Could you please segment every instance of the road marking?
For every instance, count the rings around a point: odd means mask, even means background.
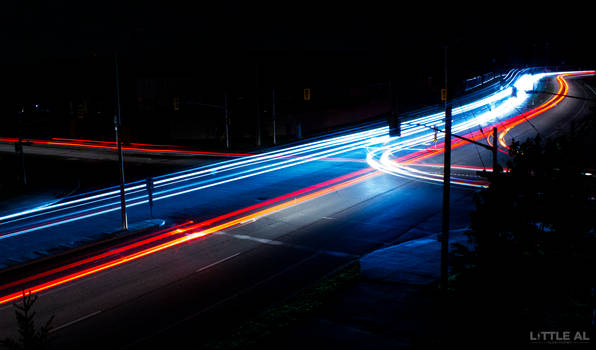
[[[221,231],[217,231],[219,232],[214,232],[214,234],[228,236],[236,238],[236,239],[249,240],[264,244],[274,245],[278,246],[280,245],[284,245],[284,242],[268,239],[264,238],[260,238],[247,235],[239,234],[234,234]]]
[[[263,244],[278,246],[283,246],[300,250],[308,251],[314,253],[319,254],[323,254],[340,257],[349,257],[353,258],[358,256],[353,254],[337,251],[327,250],[323,250],[301,245],[293,244],[281,241],[262,238],[247,235],[239,234],[234,234],[227,232],[222,231],[218,231],[213,234],[228,236],[238,239],[254,241]]]
[[[233,258],[241,254],[240,253],[240,252],[237,253],[232,255],[205,266],[195,271],[195,273],[198,273],[208,269],[214,266],[224,262]]]
[[[66,327],[94,316],[102,312],[101,310],[94,312],[87,315],[74,320],[66,323],[60,326],[50,329],[49,332],[50,333],[54,332]]]

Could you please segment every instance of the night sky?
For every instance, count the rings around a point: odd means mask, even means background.
[[[17,1],[3,5],[1,40],[5,49],[1,59],[3,63],[30,62],[52,58],[77,57],[94,53],[108,54],[115,50],[124,55],[152,56],[216,55],[266,53],[279,53],[290,54],[301,52],[330,53],[393,54],[397,56],[408,56],[413,61],[419,60],[425,53],[444,42],[458,46],[474,56],[492,56],[507,63],[514,63],[526,59],[533,46],[543,47],[549,45],[553,58],[573,61],[580,52],[586,52],[592,33],[589,11],[577,5],[553,8],[544,6],[534,9],[522,8],[519,3],[479,3],[462,5],[379,1],[343,2],[336,1],[254,2],[239,1],[197,2],[168,1],[157,4],[149,2],[98,2],[57,0],[34,6]]]
[[[0,58],[0,74],[5,78],[0,97],[3,111],[15,111],[17,103],[58,99],[83,89],[96,99],[113,100],[114,53],[118,54],[121,64],[121,76],[125,101],[133,101],[137,82],[147,77],[190,77],[195,84],[214,91],[236,86],[244,94],[255,86],[255,66],[259,66],[262,86],[284,85],[298,89],[319,84],[355,86],[387,81],[392,78],[402,81],[404,86],[433,77],[435,82],[441,81],[443,74],[443,43],[449,46],[450,80],[459,81],[490,71],[530,65],[569,65],[579,68],[594,68],[593,28],[590,12],[579,5],[551,8],[544,4],[537,8],[525,8],[518,3],[477,3],[454,5],[450,3],[379,1],[283,1],[253,2],[243,1],[191,2],[165,1],[157,4],[146,2],[100,2],[56,0],[42,4],[26,4],[17,0],[2,5],[0,38],[3,48]]]

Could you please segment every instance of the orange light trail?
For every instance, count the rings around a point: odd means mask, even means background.
[[[553,108],[565,98],[568,92],[569,88],[568,84],[565,79],[566,76],[593,74],[596,72],[592,71],[578,72],[561,74],[557,75],[556,79],[559,85],[558,91],[548,100],[539,106],[535,108],[494,125],[494,126],[503,131],[498,135],[498,140],[493,142],[499,142],[504,148],[509,148],[504,141],[504,137],[512,128]],[[397,158],[393,161],[402,165],[421,165],[421,161],[443,153],[444,151],[444,141],[441,144]],[[474,131],[463,136],[471,140],[476,141],[484,137],[484,133],[480,131]],[[458,139],[452,143],[452,149],[460,147],[469,143],[468,141]],[[471,184],[469,180],[458,180],[458,183]],[[490,140],[492,136],[489,136],[486,141],[491,144]],[[509,153],[499,149],[503,153]],[[480,186],[487,186],[485,184]]]
[[[294,192],[266,202],[199,223],[169,230],[146,241],[144,240],[118,249],[114,252],[108,252],[30,277],[4,285],[0,289],[8,288],[19,284],[24,283],[78,266],[136,247],[170,236],[184,234],[183,236],[174,239],[123,257],[61,277],[52,280],[26,289],[33,294],[106,270],[183,243],[188,242],[237,225],[247,221],[273,213],[318,197],[353,185],[382,174],[383,173],[367,168]],[[250,214],[220,224],[203,230],[197,231],[207,225],[216,221],[233,216],[238,213],[245,212],[255,207],[262,206],[274,201],[290,198],[297,194],[301,194],[334,183],[336,184],[316,191]],[[1,304],[16,300],[23,296],[21,291],[3,296],[0,300]]]
[[[568,85],[564,77],[572,75],[593,74],[594,72],[584,73],[586,72],[577,72],[558,75],[556,79],[559,84],[559,88],[557,94],[541,105],[531,110],[494,125],[496,128],[505,130],[498,136],[500,141],[508,131],[527,120],[535,117],[556,106],[566,95],[568,91]],[[437,149],[428,148],[425,150],[415,152],[396,159],[396,161],[402,164],[408,165],[444,153],[444,142],[436,145]],[[485,136],[479,131],[475,131],[463,136],[469,139],[476,141]],[[469,143],[467,141],[459,139],[452,143],[452,148],[457,148]]]
[[[584,74],[586,73],[571,73],[567,74],[558,75],[556,79],[559,84],[559,88],[556,94],[543,104],[535,109],[520,115],[513,121],[507,124],[506,128],[499,134],[498,138],[499,144],[505,148],[509,149],[509,146],[505,143],[504,138],[505,136],[511,129],[527,120],[532,118],[544,112],[553,108],[561,101],[565,98],[567,94],[569,89],[568,84],[564,78],[565,77],[571,75]]]

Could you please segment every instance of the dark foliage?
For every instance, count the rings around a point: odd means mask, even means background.
[[[20,303],[14,304],[19,337],[17,340],[9,338],[0,341],[0,345],[9,349],[26,349],[28,350],[49,349],[51,341],[50,335],[51,325],[54,317],[53,316],[43,325],[38,328],[35,323],[36,317],[36,312],[32,310],[38,296],[23,291],[23,296]]]
[[[514,341],[528,344],[530,331],[560,330],[579,331],[593,331],[594,292],[596,285],[596,178],[593,174],[594,150],[587,147],[596,135],[593,121],[588,120],[578,132],[574,127],[567,135],[545,140],[539,136],[522,143],[514,142],[510,151],[512,159],[509,165],[511,172],[493,177],[489,188],[478,193],[475,199],[476,207],[471,219],[471,229],[468,233],[471,245],[455,245],[450,284],[450,314],[460,318],[452,327],[461,327],[454,334],[458,342],[466,339],[473,343],[501,341],[507,343]]]

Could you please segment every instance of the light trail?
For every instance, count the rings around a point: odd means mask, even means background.
[[[573,73],[567,74],[562,74],[556,77],[559,84],[559,88],[556,94],[550,99],[537,109],[521,114],[517,120],[509,124],[508,125],[503,132],[500,133],[498,137],[499,143],[502,147],[509,149],[509,147],[504,140],[505,135],[513,128],[518,125],[556,106],[559,102],[563,100],[567,94],[569,89],[568,84],[564,78],[571,75],[578,75]]]
[[[114,267],[164,250],[241,224],[259,218],[336,191],[383,174],[368,168],[367,168],[279,197],[271,201],[239,210],[217,218],[168,230],[160,235],[119,248],[117,250],[104,253],[30,277],[1,286],[0,291],[28,282],[92,262],[97,261],[108,256],[118,255],[118,257],[110,261],[72,273],[26,288],[27,293],[34,294]],[[290,198],[292,199],[252,213],[219,224],[208,228],[202,228],[210,224],[233,216],[238,213],[243,213],[255,208]],[[177,236],[168,241],[122,256],[122,252],[172,236]],[[22,298],[22,290],[0,297],[0,305]]]
[[[36,278],[44,277],[47,275],[63,271],[78,266],[95,261],[108,256],[119,254],[127,250],[159,240],[166,238],[174,234],[184,232],[187,226],[194,223],[193,220],[185,223],[163,230],[152,235],[148,238],[144,238],[134,243],[129,243],[124,247],[116,247],[105,253],[48,271],[42,274],[31,277],[0,286],[0,290],[30,281]],[[253,205],[204,221],[198,224],[194,224],[192,228],[196,229],[202,227],[207,226],[226,219],[254,210],[313,191],[328,186],[371,172],[370,167],[360,170],[314,185]]]
[[[547,73],[536,75],[536,79],[522,77],[515,85],[518,89],[517,96],[512,96],[510,99],[515,101],[505,101],[498,107],[483,115],[454,125],[452,133],[461,133],[474,127],[480,126],[491,120],[497,120],[499,116],[503,117],[523,103],[528,98],[526,90],[533,90],[534,82],[548,76],[556,75],[556,79],[559,84],[559,90],[556,95],[538,107],[503,121],[498,122],[493,125],[504,130],[498,137],[499,144],[504,145],[504,137],[512,128],[553,108],[567,95],[568,85],[564,78],[568,76],[579,75],[593,75],[595,71],[581,71],[579,72]],[[431,173],[411,167],[423,160],[444,153],[444,144],[437,145],[438,149],[429,148],[400,157],[394,159],[393,154],[407,148],[416,143],[430,143],[433,132],[427,132],[427,136],[421,136],[408,142],[401,141],[379,148],[370,150],[367,156],[367,160],[372,167],[391,174],[435,182],[442,182],[444,177],[440,174]],[[487,187],[487,182],[454,178],[452,183],[474,187]],[[475,141],[485,137],[483,132],[473,131],[462,136]],[[467,141],[458,139],[452,144],[452,148],[457,148],[467,144]]]
[[[36,293],[110,268],[222,230],[253,221],[264,216],[361,182],[383,173],[367,168],[355,173],[350,174],[296,191],[256,205],[248,207],[195,224],[191,222],[144,238],[116,249],[118,257],[107,252],[37,275],[0,287],[1,290],[7,290],[40,279],[46,279],[56,274],[66,274],[25,288]],[[156,178],[156,186],[164,189],[156,194],[158,199],[163,199],[269,172],[360,149],[366,149],[382,144],[381,149],[388,149],[387,127],[384,126],[286,148],[279,150],[218,163]],[[89,211],[100,210],[100,213],[116,209],[108,207],[114,203],[96,205],[109,199],[118,192],[109,190],[77,198],[53,206],[48,210],[68,210],[85,205],[95,205]],[[504,105],[511,93],[509,88],[454,109],[454,114],[464,119],[460,124],[467,127],[479,121],[473,119],[465,119],[466,113],[498,104]],[[401,144],[410,147],[420,146],[428,135],[428,130],[425,126],[404,126],[402,134],[405,138]],[[442,121],[445,115],[441,112],[415,118],[415,123],[436,125]],[[87,213],[82,209],[50,224],[58,224],[88,216],[99,213]],[[127,185],[127,196],[143,191],[144,184],[132,183]],[[13,292],[0,299],[1,304],[20,298],[22,293]],[[133,198],[132,206],[146,203],[145,199],[140,196]],[[34,215],[41,215],[44,210],[32,210],[21,216]],[[11,214],[0,219],[14,219],[20,216]],[[127,250],[143,248],[128,255],[124,254]],[[103,262],[100,260],[113,257],[110,261]],[[203,178],[208,178],[201,183],[195,182]],[[99,265],[88,267],[84,266],[94,263]],[[68,273],[72,269],[81,270]]]
[[[355,128],[353,133],[274,151],[227,161],[155,178],[156,200],[168,198],[274,171],[334,156],[357,149],[385,143],[389,139],[386,126],[362,131],[363,127]],[[108,213],[118,209],[119,201],[119,190],[115,188],[106,191],[79,196],[51,205],[10,214],[0,217],[0,225],[15,224],[19,221],[38,221],[28,226],[7,231],[0,238],[5,238],[33,231]],[[511,93],[511,87],[489,96],[456,108],[454,112],[455,115],[463,114],[483,105],[496,103]],[[125,192],[128,197],[138,195],[127,199],[129,206],[141,205],[148,201],[144,198],[145,184],[141,182],[127,184]],[[443,117],[442,112],[416,118],[417,123],[439,123]],[[419,126],[406,126],[403,131],[403,135],[425,134],[426,128]],[[266,162],[270,163],[254,168],[255,165]],[[97,141],[98,144],[104,144],[108,142]],[[253,167],[245,171],[241,168]],[[65,138],[58,141],[70,141]],[[414,141],[413,145],[420,144]],[[223,174],[234,171],[235,173]]]
[[[318,160],[333,154],[339,154],[344,152],[335,153],[308,153],[328,148],[333,150],[337,148],[357,141],[368,140],[379,136],[386,132],[386,127],[349,135],[288,148],[281,150],[264,153],[239,160],[220,162],[213,165],[198,168],[163,176],[155,177],[155,189],[186,181],[195,181],[200,178],[211,176],[215,174],[238,169],[270,161],[282,159],[283,164],[294,162],[301,164],[304,159]],[[32,215],[40,212],[44,214],[55,213],[54,209],[62,209],[69,210],[78,206],[98,203],[98,200],[113,200],[113,205],[118,203],[119,189],[113,190],[85,196],[76,199],[68,200],[48,206],[18,212],[0,217],[0,225],[11,219],[22,217],[29,219]],[[126,191],[127,195],[145,191],[145,184],[141,182],[127,184]],[[288,156],[293,156],[289,159],[284,159]],[[275,163],[268,166],[274,167]],[[320,154],[326,154],[321,158]]]
[[[311,154],[307,157],[303,157],[296,159],[285,160],[280,162],[229,175],[222,176],[209,180],[212,183],[202,184],[193,183],[186,185],[177,187],[160,192],[155,192],[153,200],[155,201],[164,199],[231,182],[298,165],[318,160],[324,157],[330,156],[361,148],[371,140],[366,139],[362,141],[333,148],[332,152],[326,151]],[[70,213],[51,218],[54,220],[49,221],[22,229],[6,232],[0,235],[0,239],[9,238],[38,230],[55,226],[115,211],[120,209],[118,202],[112,202],[77,211],[78,212]],[[145,195],[131,198],[126,208],[144,204],[148,202]],[[139,186],[144,189],[144,184]]]
[[[162,153],[200,155],[205,156],[232,157],[242,157],[255,155],[250,153],[217,152],[190,150],[183,146],[167,145],[162,145],[135,143],[130,143],[130,146],[123,146],[122,149],[127,151],[150,152]],[[115,141],[84,140],[86,139],[52,138],[51,140],[33,139],[22,139],[22,143],[61,146],[69,146],[89,148],[112,150],[118,149]],[[10,138],[2,137],[0,142],[18,142],[18,138]]]

